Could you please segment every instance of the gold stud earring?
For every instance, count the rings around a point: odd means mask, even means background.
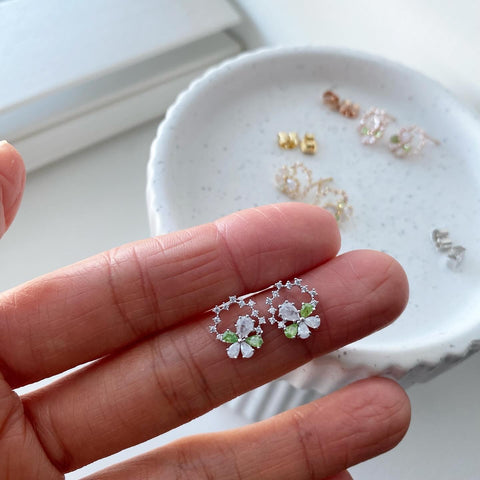
[[[298,136],[296,132],[279,132],[277,136],[278,138],[278,144],[281,148],[289,150],[291,149],[295,149],[298,145],[299,143]]]
[[[303,139],[300,144],[300,148],[302,152],[302,153],[312,155],[316,153],[317,149],[317,144],[314,135],[310,133],[306,133]]]

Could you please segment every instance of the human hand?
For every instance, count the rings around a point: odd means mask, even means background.
[[[334,218],[316,206],[291,203],[241,211],[207,225],[122,246],[39,278],[0,294],[0,478],[51,480],[64,478],[62,474],[169,430],[320,355],[327,353],[387,325],[399,315],[407,301],[408,287],[402,268],[391,258],[378,252],[356,251],[336,257],[340,238]],[[404,436],[410,414],[407,396],[393,381],[375,378],[361,381],[307,405],[241,429],[186,438],[88,477],[93,480],[156,479],[314,479],[345,480],[351,478],[344,469],[392,448]],[[323,322],[308,340],[287,340],[279,329],[264,329],[265,345],[250,359],[228,359],[224,346],[207,331],[213,314],[206,311],[230,296],[262,290],[276,281],[299,276],[319,293],[318,311]],[[23,187],[24,169],[19,155],[7,143],[0,146],[1,232],[9,226],[17,209]],[[20,398],[11,390],[91,361],[88,365],[41,389]],[[257,305],[262,305],[265,294],[257,294]],[[222,320],[229,325],[228,312],[222,312]]]

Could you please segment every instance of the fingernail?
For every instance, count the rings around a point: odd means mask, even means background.
[[[8,144],[9,143],[5,140],[1,140],[0,143],[0,149],[4,144]]]

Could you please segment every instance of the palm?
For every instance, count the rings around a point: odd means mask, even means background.
[[[190,230],[126,245],[40,278],[0,295],[0,478],[53,480],[76,468],[167,431],[244,392],[277,377],[313,358],[358,338],[392,321],[404,307],[407,289],[403,270],[386,255],[370,252],[354,252],[335,258],[339,241],[334,219],[317,207],[291,204],[248,210]],[[272,479],[346,477],[346,467],[392,447],[402,437],[408,422],[408,402],[398,386],[383,380],[370,380],[356,384],[313,403],[264,422],[233,431],[186,439],[98,474],[94,479],[161,478]],[[211,315],[206,311],[228,297],[261,290],[278,280],[299,274],[319,291],[319,311],[323,324],[306,340],[288,339],[276,328],[264,334],[265,346],[250,359],[230,359],[208,331]],[[0,147],[0,169],[10,168],[15,180],[2,183],[6,230],[18,207],[23,175],[20,157],[7,144]],[[20,398],[11,390],[89,362],[93,362],[45,388]],[[264,294],[256,294],[257,305],[264,304]],[[235,317],[227,315],[225,322],[235,325]]]

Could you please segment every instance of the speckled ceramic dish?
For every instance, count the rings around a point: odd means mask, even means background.
[[[343,242],[342,251],[365,248],[382,250],[397,258],[406,269],[410,281],[411,295],[409,305],[400,319],[390,327],[305,366],[286,377],[292,384],[325,393],[353,380],[376,374],[394,377],[406,385],[416,381],[424,381],[480,348],[480,121],[437,83],[407,68],[383,59],[349,51],[308,47],[268,49],[242,55],[208,72],[179,97],[160,126],[152,148],[148,171],[148,203],[152,234],[159,234],[206,222],[236,210],[258,205],[288,200],[275,186],[274,177],[280,166],[302,160],[316,178],[333,176],[337,185],[348,192],[354,211],[351,219],[342,224]],[[324,106],[320,98],[326,89],[333,89],[343,98],[354,99],[364,110],[373,105],[384,109],[395,118],[381,142],[373,146],[362,146],[357,128],[358,120],[348,119]],[[440,143],[427,145],[421,155],[404,159],[395,158],[389,150],[388,140],[401,126],[417,124]],[[448,228],[454,242],[467,248],[462,268],[454,272],[445,265],[446,255],[438,252],[431,242],[431,231],[436,228]],[[312,157],[280,149],[276,142],[277,131],[314,132],[319,142],[318,153]]]

